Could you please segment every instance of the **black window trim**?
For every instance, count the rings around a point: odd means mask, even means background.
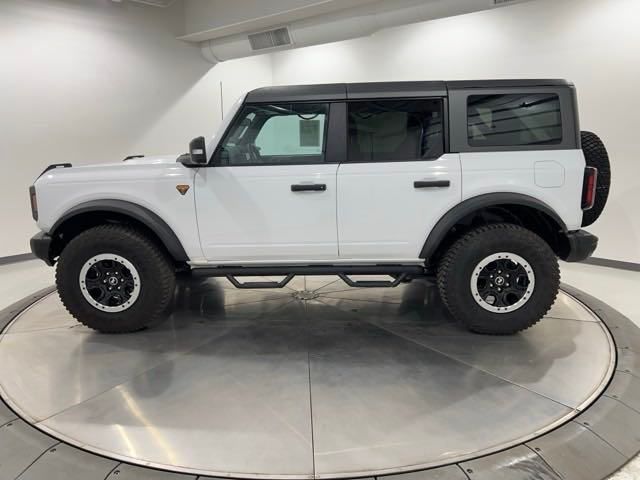
[[[450,127],[449,116],[449,102],[447,97],[439,96],[432,96],[410,97],[398,96],[400,97],[383,97],[361,98],[348,99],[345,103],[345,129],[347,143],[349,134],[348,113],[348,105],[352,103],[366,103],[390,101],[410,101],[433,100],[440,100],[442,107],[442,125],[443,147],[443,154],[438,157],[421,158],[384,161],[356,160],[350,160],[348,157],[348,149],[346,144],[344,159],[341,163],[348,164],[375,163],[373,164],[390,163],[427,162],[436,161],[446,154],[450,153],[449,132]]]
[[[348,133],[347,106],[346,102],[342,101],[330,103],[329,118],[327,125],[327,148],[324,159],[326,164],[339,164],[343,163],[347,157],[348,149]]]
[[[225,168],[236,167],[284,166],[315,165],[320,165],[328,163],[338,163],[336,162],[327,162],[331,132],[330,127],[333,110],[332,105],[342,102],[328,101],[318,101],[311,100],[307,101],[291,101],[269,102],[251,102],[243,103],[223,134],[214,151],[210,157],[207,165],[203,165],[203,167]],[[217,163],[222,146],[239,119],[247,107],[270,105],[291,105],[293,104],[320,104],[327,105],[328,109],[324,129],[324,134],[322,154],[323,160],[315,162],[303,162],[281,163],[277,162],[261,163],[250,163],[238,165],[224,165]]]
[[[219,168],[234,167],[277,166],[302,165],[339,164],[350,163],[395,163],[425,161],[435,161],[442,157],[423,159],[412,159],[389,162],[348,161],[348,103],[355,102],[435,100],[440,100],[442,104],[443,124],[443,155],[451,153],[450,144],[451,121],[450,114],[450,102],[448,97],[430,95],[418,97],[409,96],[395,97],[391,98],[387,97],[357,98],[349,100],[314,100],[279,102],[245,102],[235,115],[222,135],[220,141],[210,156],[208,164],[201,167],[205,168],[212,167]],[[246,106],[293,104],[329,104],[328,119],[325,126],[325,141],[323,149],[324,162],[304,163],[291,163],[287,164],[277,163],[246,164],[238,165],[221,165],[216,163],[221,147]]]

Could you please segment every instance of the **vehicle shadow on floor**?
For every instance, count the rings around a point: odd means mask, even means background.
[[[210,367],[203,375],[228,378],[232,375],[236,385],[249,392],[247,381],[255,381],[257,372],[274,380],[274,373],[291,369],[304,377],[310,364],[340,363],[340,377],[374,378],[391,387],[397,379],[416,374],[426,382],[429,376],[453,368],[462,384],[474,384],[479,375],[491,377],[496,381],[484,382],[493,387],[501,384],[534,385],[544,379],[552,368],[576,352],[576,339],[583,334],[581,322],[549,319],[523,333],[506,337],[486,336],[470,333],[453,321],[440,301],[435,286],[428,281],[416,281],[394,289],[348,289],[329,292],[309,301],[294,300],[291,291],[236,290],[219,280],[186,278],[177,286],[172,313],[167,321],[145,331],[126,335],[90,334],[85,341],[92,343],[109,344],[126,356],[126,350],[131,350],[140,356],[140,366],[131,370],[142,371],[126,384],[133,394],[141,398],[160,397],[180,383],[184,365],[196,362],[195,368]],[[394,373],[381,381],[380,371]]]

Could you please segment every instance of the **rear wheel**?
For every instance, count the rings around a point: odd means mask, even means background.
[[[172,298],[175,287],[175,275],[173,266],[165,254],[151,241],[135,229],[119,225],[102,225],[85,231],[70,241],[59,257],[56,274],[56,281],[60,298],[67,309],[78,321],[91,328],[106,333],[121,333],[137,331],[161,319]]]
[[[557,258],[547,243],[534,233],[524,228],[510,224],[494,224],[472,230],[456,242],[446,253],[440,263],[437,274],[438,286],[442,300],[453,316],[473,332],[491,334],[512,334],[531,327],[543,317],[554,303],[559,287],[560,276]]]

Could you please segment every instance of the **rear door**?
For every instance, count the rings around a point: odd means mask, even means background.
[[[416,98],[408,99],[350,101],[347,106],[348,139],[347,158],[338,169],[338,229],[340,258],[345,259],[402,262],[416,262],[428,234],[439,219],[461,200],[461,171],[459,154],[445,154],[446,120],[445,102],[443,98]]]
[[[219,264],[238,262],[247,263],[270,263],[332,260],[338,258],[336,219],[336,179],[337,163],[327,163],[327,140],[331,107],[329,103],[248,104],[239,112],[214,156],[213,166],[200,169],[196,177],[196,196],[198,220],[202,249],[208,262]]]

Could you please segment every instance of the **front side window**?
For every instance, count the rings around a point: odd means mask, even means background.
[[[349,130],[348,161],[353,162],[380,162],[403,161],[440,158],[444,153],[443,118],[443,102],[439,99],[416,99],[411,100],[375,101],[351,102],[348,107],[348,122]]]
[[[528,94],[474,95],[468,97],[468,142],[470,146],[513,146],[546,145],[560,144],[562,140],[562,123],[560,101],[558,95],[550,93],[539,94],[532,93]]]
[[[244,107],[229,130],[214,161],[217,165],[237,166],[242,165],[315,164],[324,162],[325,140],[329,106],[325,104],[274,104],[272,105],[249,105]]]

